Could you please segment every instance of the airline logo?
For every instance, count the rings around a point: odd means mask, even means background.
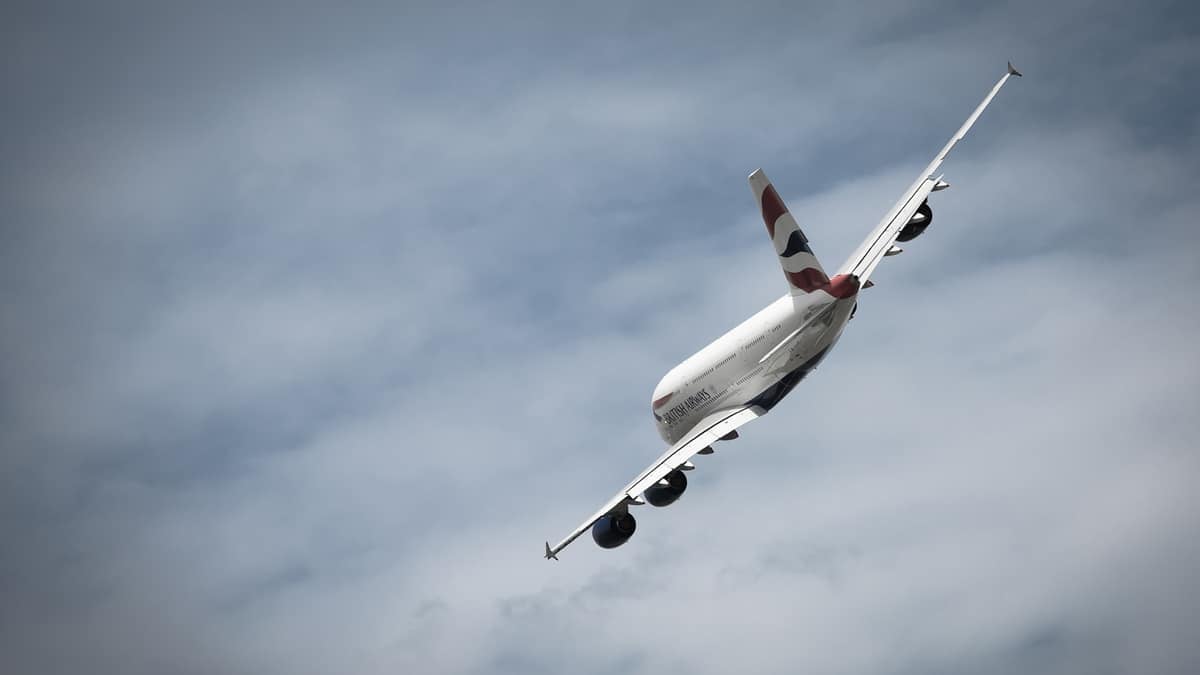
[[[774,245],[786,278],[793,289],[806,293],[810,293],[821,290],[838,299],[852,297],[859,289],[858,279],[847,275],[839,275],[831,280],[825,273],[814,255],[806,237],[773,186],[760,169],[751,174],[750,181],[759,201],[763,221]]]

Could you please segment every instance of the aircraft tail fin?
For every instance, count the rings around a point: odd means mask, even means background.
[[[756,169],[748,178],[751,189],[760,207],[763,219],[793,296],[808,294],[820,289],[827,288],[830,281],[809,245],[806,237],[762,169]]]

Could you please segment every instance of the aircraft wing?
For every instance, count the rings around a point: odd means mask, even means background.
[[[900,233],[932,192],[950,186],[941,181],[941,175],[934,175],[952,149],[967,133],[1000,89],[1012,75],[1022,75],[1009,63],[1006,72],[993,87],[990,92],[900,199],[887,213],[883,219],[839,270],[839,274],[851,274],[857,276],[861,283],[865,283],[879,262],[888,254]]]
[[[627,511],[629,505],[639,505],[645,502],[639,495],[675,470],[683,466],[696,454],[750,421],[764,415],[765,411],[756,406],[742,406],[713,413],[704,418],[686,435],[671,447],[649,467],[553,548],[546,542],[545,558],[556,559],[559,552],[591,527],[599,520],[610,513]]]

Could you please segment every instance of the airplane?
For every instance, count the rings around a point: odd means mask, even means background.
[[[1007,71],[948,142],[834,275],[829,277],[809,246],[809,241],[761,168],[751,173],[748,179],[790,291],[670,370],[654,389],[651,406],[658,432],[670,448],[651,465],[554,547],[545,542],[545,558],[557,560],[560,552],[589,528],[597,545],[608,550],[628,542],[638,526],[629,507],[649,504],[663,508],[681,497],[688,484],[686,473],[694,469],[693,457],[712,454],[714,443],[736,439],[741,426],[768,413],[828,355],[856,310],[859,291],[873,285],[869,278],[882,259],[902,252],[895,242],[909,242],[922,234],[933,220],[928,197],[950,186],[937,171],[951,150],[966,134],[1009,78],[1022,75],[1008,62]]]

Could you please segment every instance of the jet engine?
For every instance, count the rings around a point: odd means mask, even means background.
[[[932,221],[932,209],[925,200],[918,208],[916,212],[897,237],[897,241],[904,242],[910,241],[922,234]]]
[[[606,515],[598,520],[592,527],[593,538],[600,547],[608,549],[614,548],[623,544],[632,536],[636,529],[636,521],[632,514],[626,512]]]
[[[661,481],[644,492],[644,498],[651,504],[658,507],[666,506],[676,501],[683,493],[687,486],[687,480],[685,474],[677,468],[669,474]]]

